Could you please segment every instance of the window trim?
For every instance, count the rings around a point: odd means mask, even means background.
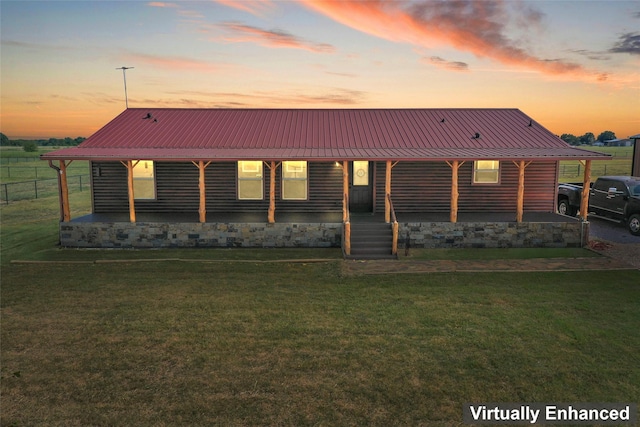
[[[281,183],[280,187],[281,191],[281,200],[296,201],[304,201],[309,200],[309,162],[305,160],[296,160],[292,161],[283,161],[281,169]],[[289,182],[296,181],[305,181],[305,197],[301,198],[285,197],[285,184],[288,180]],[[300,162],[305,164],[305,174],[304,178],[285,178],[285,168],[289,162]]]
[[[501,184],[501,179],[502,163],[500,160],[490,159],[483,159],[481,160],[474,160],[473,163],[472,176],[471,181],[472,185],[484,185],[493,186]],[[494,182],[482,182],[477,181],[476,174],[479,171],[497,171],[497,180]],[[497,169],[478,169],[478,162],[482,162],[485,161],[497,162]]]
[[[260,200],[264,200],[264,166],[262,161],[252,160],[238,160],[236,164],[236,196],[237,200],[243,201]],[[248,182],[252,181],[254,182],[258,181],[261,183],[260,188],[260,197],[253,198],[241,197],[240,192],[241,182]],[[240,176],[240,171],[241,167],[244,172],[260,172],[260,175],[252,178]],[[260,165],[256,170],[245,168],[250,165],[247,162],[255,163]]]

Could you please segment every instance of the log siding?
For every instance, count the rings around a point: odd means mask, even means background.
[[[198,168],[190,162],[155,162],[156,200],[135,199],[135,208],[137,212],[198,212],[199,206]],[[342,208],[342,169],[333,162],[308,162],[308,200],[281,200],[281,170],[279,166],[276,175],[276,212],[340,212]],[[267,211],[269,207],[269,188],[270,176],[266,167],[263,173],[264,200],[237,200],[237,167],[235,162],[213,162],[205,169],[206,203],[207,212],[246,212]],[[91,162],[93,188],[93,208],[95,213],[128,212],[127,170],[119,162]]]
[[[450,211],[451,201],[451,168],[444,162],[398,162],[392,171],[391,195],[396,213],[418,213],[422,212],[443,213]],[[468,160],[459,169],[459,186],[458,213],[485,212],[515,212],[518,186],[518,168],[510,161],[500,161],[500,184],[472,184],[473,162]],[[524,212],[553,212],[554,208],[553,196],[556,184],[557,162],[533,162],[526,168],[525,179]],[[375,172],[376,185],[375,206],[376,212],[384,212],[384,187],[386,166],[384,162],[377,162]]]

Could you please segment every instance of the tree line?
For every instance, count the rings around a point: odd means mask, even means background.
[[[27,152],[33,152],[37,151],[39,146],[77,146],[86,139],[85,137],[69,138],[71,137],[59,138],[39,139],[33,140],[17,139],[11,140],[4,134],[0,132],[0,146],[5,146],[23,147],[23,150]]]
[[[570,134],[565,133],[560,136],[561,139],[570,145],[592,145],[597,142],[602,142],[617,139],[615,133],[611,131],[604,131],[596,138],[594,134],[590,132],[588,132],[581,136],[577,136]]]

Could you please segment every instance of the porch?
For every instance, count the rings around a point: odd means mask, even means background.
[[[210,213],[204,223],[200,223],[198,213],[139,213],[135,223],[130,222],[128,213],[89,214],[60,224],[60,242],[62,247],[108,248],[222,247],[342,247],[344,240],[344,227],[342,213],[332,212],[308,213],[279,213],[275,223],[270,223],[264,213],[235,212],[223,213]],[[450,222],[448,213],[414,213],[398,214],[398,248],[405,249],[408,243],[411,248],[530,247],[580,247],[586,243],[588,236],[588,224],[577,219],[550,213],[532,212],[524,214],[522,222],[517,222],[512,213],[460,213],[456,223]],[[384,214],[351,214],[351,223],[385,223]]]

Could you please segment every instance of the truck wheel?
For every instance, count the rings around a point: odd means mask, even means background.
[[[575,208],[571,206],[568,200],[569,199],[561,199],[558,203],[558,212],[562,215],[571,216],[575,216],[577,212]]]
[[[631,215],[628,221],[628,226],[629,232],[633,235],[640,236],[640,214],[635,214]]]

